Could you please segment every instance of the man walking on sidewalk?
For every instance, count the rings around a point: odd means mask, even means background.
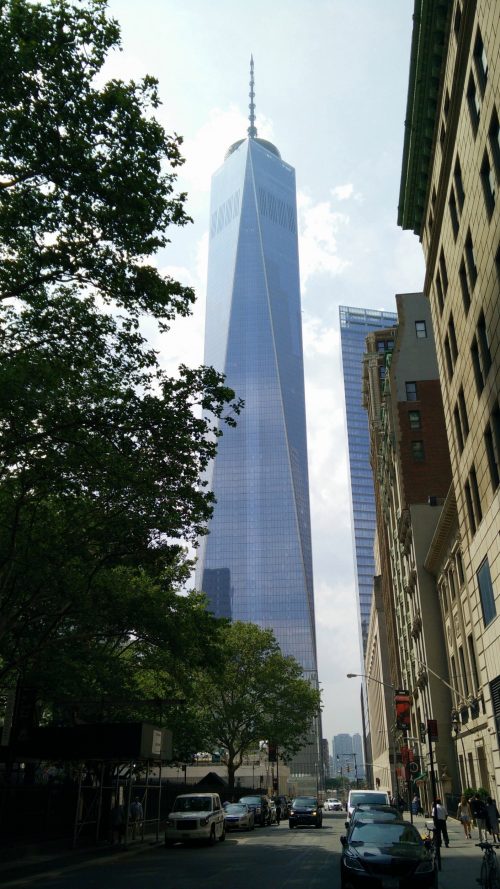
[[[487,840],[486,821],[487,814],[485,802],[478,796],[477,792],[470,800],[470,805],[473,819],[475,820],[479,834],[479,842],[483,842]]]
[[[438,845],[441,845],[441,836],[444,840],[447,849],[449,846],[449,840],[446,822],[448,815],[446,809],[442,804],[441,800],[439,798],[435,800],[432,810],[432,815],[438,838]]]

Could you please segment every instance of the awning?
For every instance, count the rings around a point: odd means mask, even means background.
[[[417,775],[412,779],[416,782],[426,780],[428,776],[426,773],[421,773]]]

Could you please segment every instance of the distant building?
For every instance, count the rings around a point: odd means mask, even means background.
[[[452,476],[452,481],[426,558],[426,567],[436,580],[445,632],[446,679],[453,688],[451,710],[441,718],[455,738],[462,786],[483,787],[498,801],[500,794],[500,471],[500,155],[499,132],[500,102],[500,37],[498,0],[480,0],[476,2],[420,0],[419,13],[414,19],[398,221],[403,228],[415,231],[422,244],[426,262],[424,292],[430,303]]]
[[[337,777],[342,776],[347,778],[351,781],[355,781],[357,776],[359,778],[364,778],[365,773],[362,740],[359,734],[352,735],[348,734],[340,734],[333,737],[332,752],[333,772],[332,777]]]
[[[367,638],[373,587],[374,563],[373,549],[376,523],[373,480],[370,462],[370,442],[367,417],[362,405],[363,359],[366,337],[371,331],[388,328],[397,323],[396,313],[353,307],[339,306],[340,334],[343,372],[352,516],[352,529],[358,613],[360,646],[363,657]],[[392,342],[387,342],[387,350],[392,349]]]

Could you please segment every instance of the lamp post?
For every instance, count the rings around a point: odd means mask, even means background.
[[[380,685],[391,690],[395,694],[397,690],[394,685],[381,680],[368,674],[349,673],[345,675],[348,678],[365,678],[366,680],[375,682]],[[394,744],[393,756],[394,774],[394,779],[390,779],[394,781],[394,792],[398,791],[397,790],[396,765],[395,746]],[[389,772],[390,770],[390,758],[391,754],[389,733],[387,730],[389,758]]]

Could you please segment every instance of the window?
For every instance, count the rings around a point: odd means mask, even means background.
[[[496,615],[496,609],[494,596],[489,566],[488,560],[486,556],[477,572],[477,578],[483,614],[484,625],[486,626],[491,622]]]
[[[471,234],[469,230],[465,244],[465,258],[470,289],[473,290],[478,276],[474,250]]]
[[[454,21],[454,30],[455,38],[458,42],[458,39],[461,27],[462,13],[461,4],[457,3],[456,11]]]
[[[456,561],[459,580],[460,586],[463,586],[465,578],[464,576],[463,563],[461,553],[459,548],[456,553]]]
[[[443,249],[441,249],[439,261],[439,267],[441,276],[441,280],[444,294],[446,294],[448,287],[448,281],[447,268]]]
[[[463,184],[462,174],[460,162],[458,156],[457,157],[453,175],[455,191],[459,209],[461,213],[462,212],[465,199],[465,194]]]
[[[461,387],[458,394],[458,401],[460,413],[462,428],[464,436],[464,440],[466,440],[468,436],[469,432],[469,426],[468,417],[463,387]]]
[[[448,576],[450,592],[452,600],[454,600],[456,596],[456,592],[455,575],[453,568],[449,570]]]
[[[480,173],[487,212],[491,218],[494,209],[496,197],[496,175],[491,167],[487,150],[485,150]]]
[[[453,364],[451,352],[449,339],[449,335],[447,333],[443,343],[444,347],[445,357],[448,375],[448,377],[451,381],[454,369]]]
[[[474,684],[474,688],[477,692],[480,688],[479,673],[478,675],[477,665],[472,634],[470,634],[467,639],[468,645],[469,657],[472,670],[472,680]]]
[[[462,260],[459,271],[459,278],[460,282],[465,315],[467,315],[470,307],[471,302],[471,298],[465,263],[466,261]]]
[[[462,687],[464,692],[464,696],[468,697],[469,693],[469,686],[466,667],[464,653],[461,644],[458,648],[459,659],[462,678]]]
[[[417,430],[421,428],[421,415],[419,410],[413,410],[408,413],[410,428],[414,430]]]
[[[416,382],[406,382],[405,385],[406,393],[406,397],[407,401],[418,401],[417,392],[417,386]]]
[[[479,96],[474,77],[471,71],[467,93],[467,97],[472,126],[475,135],[478,129],[481,108]]]
[[[489,141],[491,152],[498,177],[500,178],[500,136],[498,116],[496,110],[496,109],[493,110],[489,131]]]
[[[439,270],[436,275],[436,281],[435,279],[436,287],[437,298],[440,314],[444,313],[443,312],[444,306],[444,294],[442,285],[441,278]]]
[[[488,63],[480,30],[478,28],[474,49],[474,59],[478,81],[482,95],[484,95],[486,85],[488,76]]]
[[[486,379],[492,364],[492,360],[491,355],[484,313],[481,312],[478,319],[477,328],[477,336],[478,340],[481,364],[484,378]]]
[[[479,349],[476,337],[474,335],[471,346],[471,357],[474,373],[478,395],[482,393],[485,383],[479,356]]]
[[[451,222],[455,240],[457,239],[459,228],[459,219],[454,189],[452,188],[450,192],[449,203],[449,207]]]
[[[441,123],[440,134],[440,145],[442,150],[444,150],[444,145],[446,137],[446,127],[444,122]]]
[[[482,511],[480,498],[476,472],[474,464],[472,466],[469,475],[473,504],[477,525],[482,521]]]
[[[476,532],[477,527],[476,523],[471,494],[470,485],[469,481],[466,481],[464,487],[464,491],[470,527],[473,536]]]
[[[449,112],[450,104],[450,97],[448,89],[446,89],[444,104],[443,106],[444,114],[445,119],[447,120]]]
[[[458,405],[456,405],[454,409],[454,417],[455,429],[458,446],[459,452],[462,453],[464,448],[464,439],[462,430],[460,417]]]
[[[453,365],[455,365],[458,357],[458,348],[457,344],[455,328],[453,315],[451,313],[448,326],[450,342],[451,354],[453,361]]]
[[[415,321],[415,329],[417,338],[427,338],[426,323],[424,319],[420,321]]]
[[[486,451],[488,460],[492,488],[495,492],[500,482],[500,412],[498,406],[492,412],[484,434]]]
[[[424,445],[423,441],[411,441],[411,449],[412,455],[414,462],[423,462],[425,459]]]

